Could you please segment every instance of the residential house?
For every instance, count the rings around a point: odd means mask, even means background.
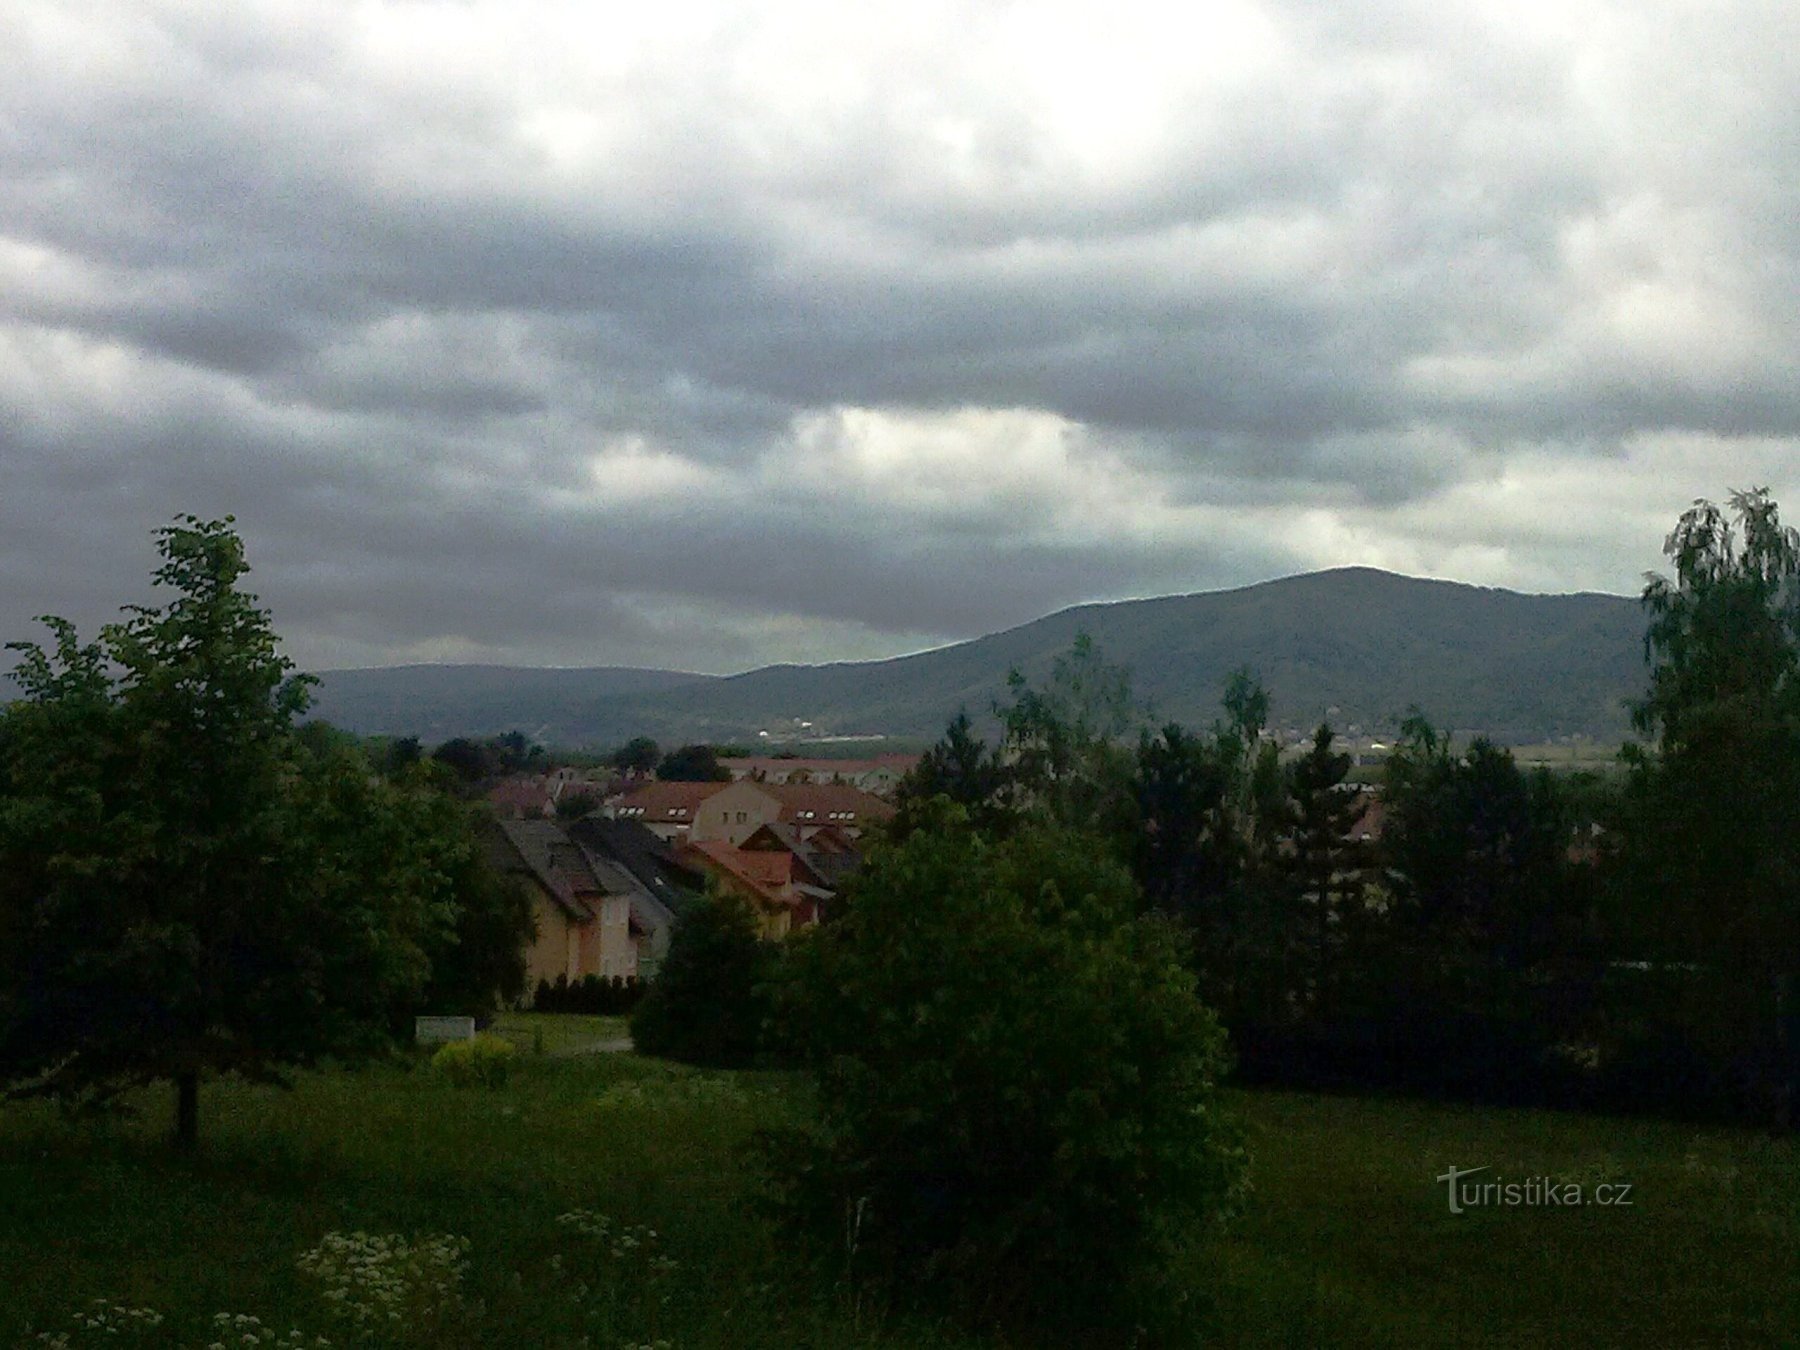
[[[737,845],[764,825],[779,823],[794,826],[804,838],[829,827],[854,842],[869,825],[890,819],[894,813],[892,805],[862,790],[842,784],[782,784],[744,780],[726,786],[702,799],[686,835],[690,841],[720,840]]]
[[[509,820],[540,819],[554,814],[555,794],[549,781],[541,775],[519,775],[503,780],[488,790],[486,798],[496,817]]]
[[[638,946],[638,972],[641,979],[652,979],[666,953],[674,920],[705,889],[706,873],[679,861],[672,846],[635,820],[620,820],[597,815],[576,820],[568,826],[568,833],[597,867],[614,869],[628,880],[634,938]]]
[[[632,935],[630,891],[616,876],[599,873],[585,853],[554,820],[496,820],[490,840],[490,857],[501,872],[529,891],[536,934],[527,952],[527,983],[563,978],[574,981],[590,975],[629,978],[638,975],[638,951]]]
[[[921,756],[914,754],[886,754],[864,759],[841,759],[756,756],[727,758],[720,761],[736,781],[750,781],[777,784],[840,784],[855,787],[879,796],[890,796],[902,779],[918,762]]]
[[[601,810],[606,817],[641,824],[659,838],[671,842],[679,842],[689,838],[700,806],[714,795],[733,785],[721,782],[657,782],[642,784],[608,800]]]
[[[743,849],[719,838],[685,842],[680,851],[684,860],[703,870],[720,890],[748,899],[758,918],[760,934],[765,938],[778,939],[818,921],[821,905],[832,897],[833,890],[801,853],[784,849]]]

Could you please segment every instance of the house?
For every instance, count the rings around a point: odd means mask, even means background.
[[[895,809],[888,803],[860,789],[840,784],[782,784],[744,780],[727,785],[701,800],[687,832],[689,841],[722,840],[736,846],[764,825],[779,823],[794,826],[804,838],[829,827],[853,842],[871,825],[892,818]]]
[[[520,775],[506,779],[490,788],[486,794],[487,800],[497,818],[514,820],[543,818],[555,814],[555,793],[547,779],[537,775]]]
[[[773,756],[753,756],[726,758],[719,762],[731,773],[733,781],[750,781],[775,784],[840,784],[855,787],[879,796],[890,795],[921,758],[915,754],[886,754],[864,759],[832,759]]]
[[[498,871],[529,891],[536,934],[527,952],[527,983],[563,978],[573,981],[589,976],[633,978],[638,975],[638,947],[633,938],[629,888],[615,875],[603,875],[554,820],[495,820],[489,839],[489,854]]]
[[[760,827],[739,845],[742,850],[752,852],[790,852],[800,857],[808,868],[833,892],[841,888],[842,882],[861,864],[861,854],[855,842],[837,828],[829,825],[804,836],[797,826],[775,821]]]
[[[833,896],[833,890],[801,853],[784,849],[743,849],[719,838],[685,842],[680,851],[684,860],[704,871],[718,889],[747,899],[758,916],[760,935],[776,940],[817,921],[821,906]]]
[[[706,872],[683,864],[676,856],[673,847],[639,822],[596,815],[576,820],[567,826],[570,837],[584,850],[593,866],[615,869],[627,879],[640,978],[651,980],[666,953],[674,920],[706,887]]]
[[[489,854],[497,869],[530,890],[536,936],[527,954],[528,984],[563,977],[572,982],[589,976],[652,979],[667,952],[676,914],[705,888],[708,871],[680,861],[668,845],[640,825],[591,817],[567,824],[552,820],[495,821],[490,828]]]
[[[732,785],[720,782],[658,782],[644,784],[609,799],[602,808],[603,815],[617,820],[635,822],[665,841],[679,842],[689,837],[701,804]]]

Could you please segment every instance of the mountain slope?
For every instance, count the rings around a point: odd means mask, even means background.
[[[1577,732],[1610,740],[1625,731],[1624,701],[1642,691],[1642,614],[1633,600],[1601,595],[1536,596],[1353,568],[1294,577],[1230,591],[1081,606],[984,638],[893,660],[813,666],[775,666],[727,678],[682,676],[669,672],[506,671],[494,667],[460,712],[451,696],[457,668],[434,668],[435,693],[414,693],[416,671],[330,672],[321,713],[358,730],[412,730],[429,738],[517,726],[562,743],[615,743],[640,732],[665,740],[744,740],[805,718],[818,732],[935,736],[960,706],[984,716],[1015,666],[1037,681],[1084,630],[1108,659],[1132,667],[1135,693],[1152,704],[1156,718],[1205,725],[1217,715],[1219,694],[1230,671],[1248,665],[1270,690],[1276,724],[1306,727],[1329,714],[1335,725],[1391,728],[1415,704],[1438,724],[1522,741]],[[420,698],[415,726],[406,722],[413,698]]]
[[[616,698],[667,691],[687,685],[718,683],[718,677],[678,672],[615,667],[579,668],[528,668],[481,665],[413,665],[400,667],[327,671],[320,674],[313,715],[363,734],[416,735],[431,745],[458,735],[484,736],[520,729],[540,734],[553,733],[558,744],[599,705]]]

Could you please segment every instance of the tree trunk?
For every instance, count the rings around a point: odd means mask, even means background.
[[[190,1070],[175,1075],[176,1097],[176,1109],[172,1142],[177,1152],[192,1153],[197,1149],[198,1133],[199,1076],[197,1071]]]

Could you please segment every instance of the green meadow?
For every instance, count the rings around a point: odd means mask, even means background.
[[[529,1018],[503,1029],[525,1049],[504,1088],[458,1087],[418,1061],[304,1075],[292,1092],[230,1083],[208,1085],[199,1157],[177,1160],[162,1143],[167,1101],[147,1093],[137,1122],[67,1122],[45,1107],[0,1108],[0,1348],[70,1331],[66,1344],[351,1344],[639,1347],[963,1347],[1001,1342],[888,1311],[801,1264],[758,1204],[753,1133],[803,1110],[803,1088],[789,1075],[700,1073],[624,1054],[579,1054],[580,1029],[551,1019],[540,1056]],[[1791,1139],[1661,1122],[1268,1092],[1229,1092],[1254,1151],[1254,1192],[1228,1232],[1196,1256],[1188,1273],[1206,1343],[1220,1345],[1510,1345],[1755,1346],[1800,1342],[1800,1151]],[[299,1264],[333,1234],[403,1235],[413,1246],[368,1258],[391,1275],[373,1321],[348,1315],[374,1284],[353,1273],[336,1284]],[[1591,1197],[1586,1205],[1475,1205],[1453,1215],[1441,1176],[1449,1167],[1490,1169],[1467,1180],[1546,1178]],[[161,1324],[109,1332],[72,1321],[97,1299],[159,1313]],[[447,1296],[429,1287],[431,1234],[467,1239],[464,1268]],[[221,1339],[213,1320],[220,1313],[259,1318],[263,1340]],[[1599,1186],[1629,1186],[1628,1204],[1591,1204]]]

